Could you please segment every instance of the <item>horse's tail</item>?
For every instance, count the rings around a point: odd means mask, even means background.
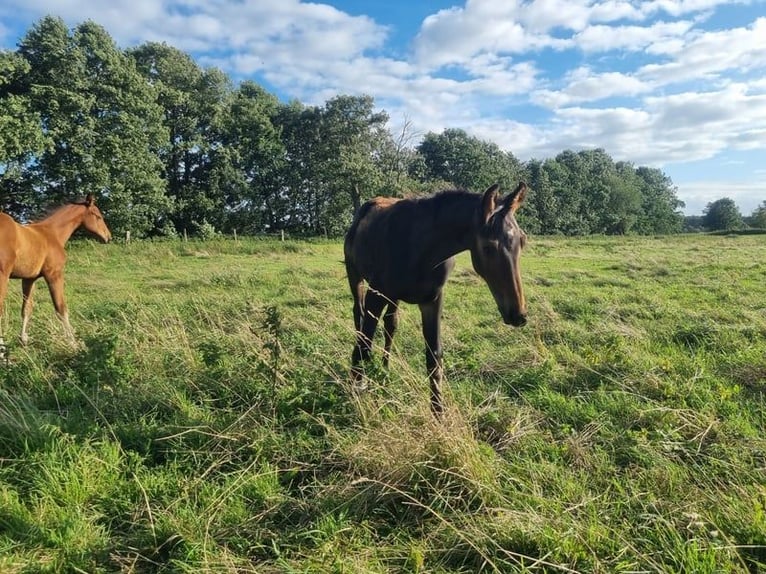
[[[349,287],[354,300],[354,317],[355,327],[358,331],[361,327],[361,319],[363,314],[365,289],[362,275],[357,266],[354,255],[357,230],[360,223],[369,212],[375,204],[374,201],[367,201],[357,209],[344,240],[344,260]]]
[[[367,214],[374,205],[374,201],[367,201],[358,208],[356,209],[350,226],[346,234],[344,244],[345,247],[351,247],[354,241],[359,223]]]

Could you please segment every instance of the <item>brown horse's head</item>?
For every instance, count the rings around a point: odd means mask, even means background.
[[[523,200],[528,186],[522,181],[513,192],[503,199],[498,198],[499,185],[495,184],[486,190],[483,196],[478,231],[471,249],[471,256],[474,268],[479,275],[486,281],[493,295],[504,322],[518,327],[525,324],[527,315],[519,264],[520,254],[526,242],[526,236],[517,223],[514,214]]]
[[[110,241],[111,237],[111,233],[106,224],[99,208],[96,206],[93,194],[89,193],[82,204],[87,208],[81,224],[86,230],[95,235],[105,243]]]

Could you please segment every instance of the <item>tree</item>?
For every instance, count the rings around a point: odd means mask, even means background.
[[[30,70],[29,63],[18,54],[3,50],[0,54],[0,137],[0,210],[22,219],[27,219],[30,214],[29,206],[35,203],[34,189],[23,178],[25,168],[44,148],[47,140],[44,136],[40,116],[33,110],[26,78]]]
[[[121,52],[104,29],[93,22],[80,23],[71,35],[60,18],[46,17],[33,27],[20,43],[19,54],[28,62],[30,71],[26,78],[32,110],[39,115],[44,135],[51,142],[39,156],[25,167],[23,176],[44,203],[72,200],[91,193],[103,196],[100,204],[115,234],[128,230],[139,236],[149,231],[167,206],[159,163],[152,150],[156,149],[163,136],[160,112],[151,89],[137,72],[132,61]]]
[[[639,187],[642,198],[642,209],[635,226],[638,233],[649,234],[653,233],[660,234],[678,233],[682,230],[684,223],[684,217],[680,209],[684,207],[684,203],[678,199],[676,194],[677,190],[670,177],[657,168],[640,167],[636,169],[636,174],[639,178]]]
[[[604,232],[610,234],[625,234],[631,232],[642,211],[642,197],[640,191],[640,181],[633,168],[629,163],[619,162],[614,167],[614,171],[609,173],[605,178],[609,189],[609,196],[602,220]]]
[[[305,107],[295,102],[280,111],[278,122],[282,132],[287,160],[287,172],[285,176],[286,192],[290,198],[291,211],[288,226],[312,233],[341,233],[347,228],[353,214],[354,207],[366,199],[380,192],[384,180],[377,159],[388,135],[385,129],[387,114],[374,111],[374,100],[368,96],[339,96],[330,100],[322,107]]]
[[[322,129],[325,167],[324,176],[328,188],[327,217],[323,224],[324,228],[342,232],[350,223],[354,210],[365,200],[378,194],[383,182],[383,174],[376,160],[390,137],[385,127],[389,117],[384,111],[374,111],[374,99],[370,96],[353,96],[341,95],[328,100],[322,111]]]
[[[511,153],[503,151],[495,144],[468,135],[465,131],[458,129],[446,129],[440,135],[429,131],[416,149],[423,158],[426,171],[421,175],[425,179],[444,180],[459,188],[478,190],[482,190],[494,183],[499,183],[503,189],[513,189],[524,176],[523,166]]]
[[[766,229],[766,201],[763,201],[752,213],[750,217],[750,226],[761,229]]]
[[[411,146],[412,141],[417,137],[417,133],[413,129],[413,125],[411,120],[406,116],[399,132],[396,136],[387,132],[383,136],[379,151],[374,159],[382,176],[381,195],[400,197],[419,192],[418,182],[410,176],[417,161],[422,158]]]
[[[289,208],[288,201],[284,194],[285,150],[281,140],[281,133],[275,122],[280,106],[278,99],[253,82],[245,81],[228,99],[220,119],[219,132],[220,146],[212,152],[213,167],[210,188],[217,190],[214,195],[222,197],[230,211],[228,225],[241,231],[253,233],[282,228]]]
[[[129,55],[135,60],[138,70],[155,90],[156,102],[162,110],[161,124],[167,129],[165,140],[155,150],[163,164],[168,196],[173,200],[173,209],[170,215],[176,230],[194,233],[206,223],[218,228],[225,224],[226,185],[219,185],[225,173],[234,174],[222,163],[232,158],[227,149],[217,154],[221,147],[221,125],[226,122],[221,118],[232,91],[229,78],[221,71],[213,68],[204,70],[186,53],[162,43],[150,42],[129,51]]]
[[[738,208],[733,200],[729,198],[723,198],[707,204],[703,212],[705,227],[710,230],[730,230],[742,228],[743,224],[742,217]]]

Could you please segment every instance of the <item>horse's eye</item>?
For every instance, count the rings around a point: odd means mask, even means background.
[[[492,256],[496,251],[491,245],[485,245],[484,244],[483,249],[484,254],[488,256]]]

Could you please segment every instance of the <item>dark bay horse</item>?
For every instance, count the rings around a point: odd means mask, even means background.
[[[443,410],[440,387],[442,378],[442,348],[440,325],[443,302],[443,287],[454,264],[454,255],[469,249],[474,269],[487,283],[505,323],[520,327],[526,323],[526,310],[519,265],[520,254],[527,238],[517,223],[514,215],[526,195],[527,186],[523,181],[506,198],[499,198],[498,185],[491,186],[482,195],[463,191],[444,191],[430,197],[414,199],[374,198],[360,207],[345,237],[344,250],[346,271],[354,302],[353,313],[357,336],[352,358],[352,374],[355,381],[361,376],[360,362],[370,359],[373,338],[379,319],[383,315],[385,340],[384,363],[387,367],[393,338],[398,322],[398,305],[400,301],[420,305],[422,330],[426,343],[426,361],[431,387],[431,409],[438,416]]]
[[[67,307],[64,297],[64,278],[63,271],[66,259],[65,245],[75,230],[82,227],[105,242],[111,240],[111,234],[95,201],[93,195],[89,194],[84,201],[66,204],[58,208],[46,218],[28,225],[20,225],[5,213],[0,213],[0,313],[1,317],[10,277],[22,279],[22,316],[21,341],[24,345],[28,342],[27,327],[33,305],[32,296],[35,281],[41,277],[46,280],[56,313],[63,325],[68,339],[74,342],[74,334],[69,321]],[[4,343],[0,331],[0,344]]]

